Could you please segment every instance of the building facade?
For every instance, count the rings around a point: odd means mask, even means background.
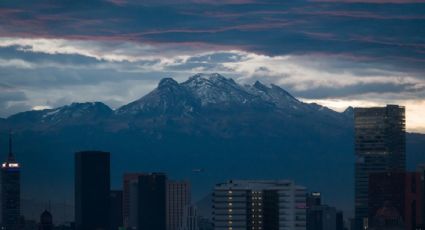
[[[75,153],[75,230],[109,230],[110,200],[110,153],[97,151],[84,151]]]
[[[369,222],[368,197],[369,174],[383,172],[405,172],[405,160],[406,156],[405,143],[405,108],[397,105],[388,105],[385,107],[361,108],[355,108],[354,112],[355,126],[355,152],[356,156],[355,169],[355,229],[362,229],[367,226]]]
[[[143,173],[126,173],[123,177],[123,221],[125,229],[137,229],[138,207],[138,182],[139,176],[144,175],[148,175]]]
[[[13,153],[12,148],[12,138],[10,133],[9,136],[9,151],[8,156],[6,160],[2,165],[1,170],[1,189],[2,225],[2,229],[11,230],[16,230],[20,229],[19,223],[20,217],[20,204],[21,202],[20,197],[21,193],[20,184],[20,164],[16,160]]]
[[[344,230],[344,224],[343,215],[342,211],[339,211],[334,207],[322,204],[322,198],[320,193],[316,192],[311,193],[307,194],[307,216],[306,221],[307,230]]]
[[[140,230],[149,229],[162,230],[166,230],[166,186],[167,178],[165,174],[159,173],[151,173],[153,174],[143,175],[139,176],[138,183],[138,222],[137,229]]]
[[[189,182],[185,181],[167,181],[166,196],[166,210],[167,214],[166,219],[167,230],[178,230],[182,227],[183,223],[183,216],[185,208],[191,204],[191,187]]]
[[[213,196],[213,221],[215,230],[306,230],[306,188],[296,185],[290,181],[229,181],[229,182],[215,185]]]
[[[110,211],[110,215],[109,219],[110,227],[111,230],[117,230],[123,227],[123,211],[122,213],[123,207],[123,191],[119,190],[114,190],[110,191],[110,205],[109,207]]]

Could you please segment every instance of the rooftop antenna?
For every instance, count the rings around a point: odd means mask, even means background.
[[[13,158],[12,147],[12,131],[13,130],[9,129],[9,155],[8,153],[9,158]]]

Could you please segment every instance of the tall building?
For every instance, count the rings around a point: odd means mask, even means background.
[[[152,226],[149,224],[161,224],[161,226],[155,225],[155,229],[160,228],[164,223],[166,230],[180,230],[183,224],[185,208],[191,204],[191,187],[189,182],[185,181],[173,181],[167,180],[165,174],[159,173],[125,173],[123,179],[123,211],[124,227],[127,229],[141,229],[137,226]],[[154,215],[153,212],[162,213],[166,216],[161,215],[163,214]],[[148,212],[150,215],[142,214]]]
[[[109,230],[109,217],[110,213],[109,209],[110,201],[110,153],[97,151],[84,151],[75,153],[75,226],[76,230]]]
[[[138,211],[138,184],[139,176],[144,175],[148,175],[141,173],[126,173],[123,177],[123,217],[124,227],[127,229],[137,229]]]
[[[166,220],[167,230],[179,230],[183,223],[183,215],[185,208],[191,204],[191,192],[190,183],[186,181],[167,181],[166,196],[166,213],[167,211]]]
[[[138,223],[137,230],[154,230],[166,230],[166,183],[167,179],[165,174],[159,173],[151,173],[153,174],[143,175],[139,176],[138,183]]]
[[[337,211],[336,218],[336,230],[344,230],[345,228],[344,221],[343,212],[341,211]]]
[[[306,230],[343,230],[344,227],[343,216],[342,212],[337,210],[333,207],[326,205],[322,204],[321,198],[321,194],[317,192],[314,192],[307,194],[307,203]]]
[[[356,229],[362,229],[368,225],[368,198],[369,174],[380,172],[405,171],[405,108],[397,105],[388,105],[385,107],[359,108],[355,108],[354,112],[355,126],[355,152],[356,156],[355,169],[355,223]]]
[[[1,203],[2,211],[2,229],[11,230],[19,230],[20,210],[20,165],[16,160],[13,154],[12,147],[12,137],[10,132],[9,134],[9,151],[8,156],[6,160],[2,165],[1,172],[1,197],[2,205]]]
[[[229,181],[228,183],[216,184],[213,195],[213,221],[215,230],[274,230],[280,229],[297,230],[306,230],[306,188],[296,185],[290,181]]]
[[[307,208],[320,205],[322,204],[321,199],[321,193],[317,192],[312,192],[307,194],[306,202]]]
[[[119,190],[114,190],[110,191],[110,207],[109,205],[110,213],[109,221],[110,225],[110,230],[117,230],[121,227],[123,227],[123,211],[122,213],[123,207],[123,191]]]
[[[404,218],[406,225],[406,229],[411,230],[423,229],[424,223],[422,217],[424,212],[424,208],[423,203],[424,197],[423,195],[424,191],[421,182],[421,174],[417,172],[406,172],[405,196],[405,209]]]

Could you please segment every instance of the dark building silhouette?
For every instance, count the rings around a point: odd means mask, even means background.
[[[166,230],[166,184],[167,178],[165,174],[159,173],[151,173],[153,174],[143,175],[139,176],[138,181],[138,228],[136,229],[142,230],[146,229],[147,230]]]
[[[321,205],[321,193],[317,192],[312,192],[307,194],[306,203],[307,208],[310,207],[314,206]]]
[[[421,174],[417,172],[406,172],[405,189],[405,205],[404,220],[406,225],[406,229],[411,230],[422,229],[424,223],[422,219],[423,214],[424,210],[423,202],[424,198],[423,194],[424,190],[421,183]]]
[[[40,219],[39,230],[53,230],[54,226],[53,225],[53,219],[51,213],[46,210],[41,214]]]
[[[344,230],[345,226],[344,228],[344,221],[343,212],[341,211],[337,211],[336,216],[336,230]]]
[[[202,216],[198,217],[198,226],[199,230],[213,230],[214,228],[213,222],[207,218],[201,217]]]
[[[13,155],[12,146],[12,137],[10,132],[9,134],[9,151],[8,156],[6,160],[2,165],[1,172],[1,193],[2,221],[2,225],[3,229],[8,230],[16,230],[20,229],[20,166]]]
[[[309,230],[336,230],[337,217],[337,213],[336,208],[325,205],[316,205],[318,206],[313,206],[308,208],[307,211],[307,225],[306,229]]]
[[[110,219],[109,217],[110,225],[110,229],[113,230],[117,230],[121,227],[123,226],[123,192],[120,190],[114,190],[110,192]]]
[[[307,208],[306,215],[306,230],[343,230],[344,228],[343,213],[335,208],[327,205],[322,204],[321,194],[317,192],[307,193],[306,204]]]
[[[425,164],[421,164],[417,166],[417,171],[420,175],[422,192],[422,218],[421,216],[422,222],[422,226],[420,226],[422,230],[424,230],[425,228]]]
[[[421,174],[416,172],[389,172],[385,173],[372,173],[369,177],[369,226],[374,229],[397,228],[402,228],[408,230],[418,229],[423,224],[422,220],[423,212],[423,188],[421,184]]]
[[[385,107],[359,108],[355,108],[354,112],[355,126],[355,152],[356,156],[355,169],[355,225],[356,229],[363,229],[363,226],[367,227],[369,221],[368,198],[369,174],[383,172],[405,172],[405,108],[397,105],[388,105]]]
[[[109,230],[109,222],[110,188],[110,155],[108,152],[92,151],[84,151],[75,153],[75,226],[76,230]]]

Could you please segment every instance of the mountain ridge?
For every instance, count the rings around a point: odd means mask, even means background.
[[[167,112],[166,106],[176,106],[174,103],[178,103],[178,100],[182,100],[183,104],[179,106],[186,106],[186,112],[193,112],[194,109],[204,106],[221,103],[225,106],[234,102],[241,104],[246,104],[250,102],[260,102],[265,104],[269,103],[281,109],[291,106],[295,109],[299,106],[309,107],[314,110],[325,109],[336,114],[344,114],[314,103],[305,103],[300,101],[285,90],[278,86],[273,84],[267,86],[258,81],[251,85],[241,85],[236,83],[233,79],[225,77],[216,73],[212,74],[197,74],[192,76],[186,81],[179,83],[172,78],[164,78],[160,80],[157,87],[137,100],[133,101],[114,109],[101,102],[76,102],[55,108],[40,110],[33,110],[21,112],[11,115],[3,120],[35,119],[40,115],[45,117],[49,117],[55,113],[64,109],[78,108],[89,105],[88,108],[93,110],[93,106],[102,107],[103,112],[108,113],[112,112],[116,115],[134,115],[138,113],[148,112],[154,107],[163,107],[159,112]],[[164,103],[165,100],[172,103]]]

